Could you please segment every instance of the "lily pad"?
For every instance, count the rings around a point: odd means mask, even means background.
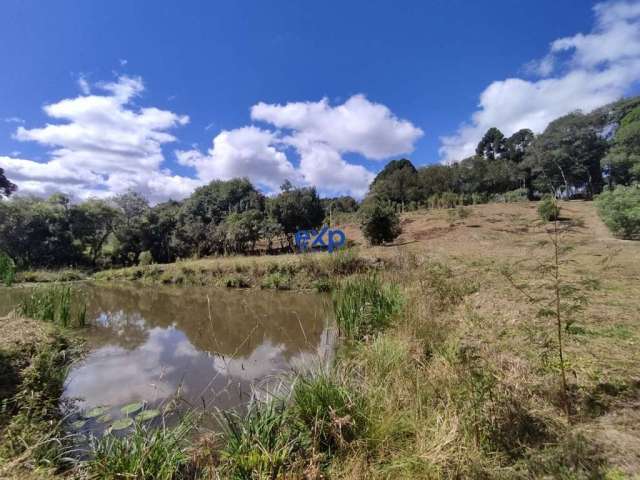
[[[72,429],[78,430],[82,428],[87,422],[86,420],[78,420],[73,422],[72,421],[71,426],[74,428]]]
[[[112,416],[110,414],[106,414],[101,416],[97,419],[97,422],[102,423],[107,423],[111,421],[112,420]]]
[[[129,417],[125,417],[117,420],[111,425],[111,429],[114,430],[121,430],[125,429],[129,427],[133,424],[133,420]]]
[[[99,406],[93,408],[84,414],[85,419],[86,418],[94,418],[99,417],[103,415],[108,411],[108,407],[104,406]]]
[[[142,402],[133,402],[135,403],[131,403],[124,406],[120,409],[123,414],[128,415],[136,412],[142,409],[144,405]]]
[[[154,418],[161,414],[160,413],[159,411],[155,409],[151,409],[147,410],[144,410],[138,414],[136,418],[141,421],[146,421]]]

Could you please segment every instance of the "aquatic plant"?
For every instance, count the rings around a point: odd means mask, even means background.
[[[83,300],[78,300],[77,309],[74,316],[72,312],[72,301],[74,292],[71,286],[65,285],[54,284],[34,288],[31,293],[22,300],[18,308],[18,312],[22,315],[26,317],[58,324],[64,327],[73,326],[84,326],[86,323],[86,304]]]
[[[189,460],[189,456],[186,450],[186,442],[193,427],[193,420],[190,416],[186,416],[174,427],[170,428],[165,425],[155,428],[148,427],[139,422],[135,422],[135,428],[127,435],[121,437],[109,434],[99,438],[91,436],[90,441],[90,459],[85,462],[83,466],[94,478],[111,479],[130,478],[156,480],[170,480],[177,477],[178,473],[186,466]],[[118,428],[124,424],[124,418],[121,424],[117,424]]]
[[[340,333],[347,337],[357,339],[380,330],[389,324],[393,316],[399,312],[402,304],[402,298],[398,287],[394,285],[383,285],[375,274],[363,277],[358,277],[344,281],[333,294],[333,303],[337,322]]]
[[[245,415],[232,412],[222,412],[221,423],[225,441],[220,452],[221,468],[233,478],[246,479],[279,478],[285,471],[290,472],[308,444],[308,439],[295,423],[283,401],[274,400],[267,403],[252,403]]]

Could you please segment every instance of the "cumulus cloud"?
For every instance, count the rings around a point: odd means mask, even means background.
[[[591,32],[558,39],[551,44],[549,53],[541,60],[530,62],[526,70],[541,77],[533,80],[514,78],[493,82],[480,95],[479,109],[473,113],[470,122],[462,125],[454,135],[442,137],[440,151],[443,162],[448,163],[459,160],[473,153],[478,142],[487,129],[494,126],[500,128],[507,136],[522,128],[529,128],[540,133],[553,119],[577,109],[588,111],[618,99],[640,81],[640,1],[616,1],[597,4],[594,8],[595,24]]]
[[[103,197],[133,189],[144,194],[153,201],[188,196],[200,181],[175,175],[162,167],[163,162],[162,145],[177,140],[168,130],[188,123],[189,117],[153,107],[136,108],[132,101],[145,89],[141,78],[122,76],[115,81],[96,85],[104,94],[89,94],[88,83],[82,96],[64,100],[44,106],[45,113],[59,123],[49,123],[40,128],[27,128],[19,126],[14,136],[17,140],[36,142],[50,149],[48,162],[39,162],[28,159],[0,157],[0,163],[19,184],[21,192],[45,195],[55,191],[62,191],[78,198],[93,196]]]
[[[286,178],[296,182],[301,180],[299,173],[288,159],[284,152],[278,150],[275,146],[278,142],[276,133],[253,126],[249,126],[228,131],[222,131],[213,140],[213,145],[206,156],[195,150],[177,152],[177,157],[180,164],[194,167],[200,179],[208,181],[215,179],[227,180],[236,177],[247,177],[260,186],[268,190],[275,190]]]
[[[380,160],[412,151],[415,143],[424,133],[408,121],[396,117],[386,106],[369,101],[364,95],[355,95],[342,104],[332,107],[326,98],[316,102],[292,102],[282,105],[260,102],[251,108],[251,120],[268,124],[271,129],[267,130],[252,126],[222,132],[214,138],[212,147],[206,156],[195,150],[177,153],[180,163],[195,167],[201,179],[228,178],[240,175],[247,176],[253,181],[272,190],[286,179],[299,183],[313,185],[326,193],[335,194],[347,193],[360,197],[365,194],[374,174],[361,165],[350,163],[342,157],[347,153],[354,153],[370,160]],[[296,168],[287,155],[294,149],[299,161]]]
[[[204,153],[197,149],[175,151],[178,164],[195,169],[195,178],[177,175],[168,168],[161,147],[177,140],[170,131],[189,122],[189,117],[153,107],[137,107],[137,100],[144,90],[144,83],[140,77],[121,76],[116,81],[90,85],[83,76],[78,79],[81,95],[44,106],[44,111],[53,121],[37,129],[18,124],[14,137],[18,141],[35,142],[48,149],[48,159],[42,163],[36,159],[0,156],[0,164],[18,184],[21,192],[44,196],[61,191],[80,199],[92,196],[105,197],[131,190],[138,191],[154,202],[169,198],[180,199],[190,195],[194,188],[215,179],[246,177],[267,192],[275,192],[285,179],[301,185],[313,185],[326,194],[351,194],[359,198],[365,194],[375,174],[363,166],[347,161],[343,155],[355,154],[372,161],[411,152],[422,131],[406,120],[398,118],[384,105],[370,101],[363,95],[356,95],[333,107],[326,98],[316,102],[293,102],[282,105],[259,103],[251,107],[251,119],[268,127],[251,125],[229,130],[223,130],[213,138],[211,148]]]

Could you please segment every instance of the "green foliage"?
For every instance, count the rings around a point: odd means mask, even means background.
[[[308,445],[308,437],[297,427],[284,403],[275,400],[266,404],[252,403],[244,416],[231,412],[224,412],[221,424],[225,441],[220,452],[221,467],[230,478],[251,480],[279,478],[295,464]]]
[[[9,197],[12,193],[16,191],[17,189],[16,185],[9,181],[6,177],[2,168],[0,168],[0,199],[2,196]]]
[[[392,241],[400,235],[401,231],[399,216],[391,206],[383,203],[375,198],[372,198],[364,203],[359,212],[361,229],[364,236],[372,245],[378,245]]]
[[[315,229],[321,224],[325,216],[325,212],[320,199],[315,188],[294,188],[289,184],[284,184],[282,192],[275,197],[269,198],[266,205],[268,215],[282,226],[282,230],[290,242],[297,231],[302,230]]]
[[[393,285],[383,285],[375,275],[358,277],[344,281],[333,293],[333,303],[338,327],[341,334],[349,338],[358,339],[376,332],[389,325],[393,317],[400,311],[403,301],[402,297],[397,286]]]
[[[0,476],[3,472],[3,459],[18,459],[33,466],[57,470],[67,467],[68,451],[72,448],[71,437],[64,435],[62,414],[60,410],[60,401],[68,371],[68,367],[74,356],[73,351],[67,339],[55,333],[50,339],[36,344],[27,355],[30,358],[19,358],[15,363],[28,365],[14,378],[7,378],[6,373],[12,369],[6,363],[5,352],[0,349],[0,383],[3,387],[0,391]],[[5,394],[8,386],[16,389],[15,394],[6,398],[1,395]],[[27,343],[33,339],[24,339]]]
[[[325,452],[334,452],[344,445],[362,436],[367,427],[367,420],[365,415],[368,407],[363,396],[346,386],[339,383],[327,373],[323,372],[310,377],[302,377],[298,379],[294,386],[292,394],[292,409],[294,417],[304,425],[306,431],[310,432],[311,439],[316,449]]]
[[[192,419],[186,415],[177,426],[170,428],[166,426],[154,427],[145,426],[140,422],[136,422],[134,430],[129,434],[122,436],[111,434],[99,438],[91,437],[90,442],[91,459],[83,465],[95,478],[113,479],[130,478],[154,480],[169,480],[180,478],[180,474],[190,460],[186,448],[193,425]]]
[[[538,206],[538,214],[541,219],[546,222],[554,221],[558,219],[560,214],[560,208],[556,200],[551,196],[545,196],[540,202]]]
[[[264,277],[261,283],[261,288],[270,289],[283,290],[287,290],[291,289],[292,279],[291,275],[287,273],[278,271],[269,274]]]
[[[11,258],[7,254],[0,250],[0,283],[2,283],[6,286],[11,286],[15,278],[16,269],[15,264]]]
[[[74,291],[71,286],[54,284],[53,285],[41,286],[34,288],[21,302],[18,308],[19,313],[25,317],[54,323],[65,327],[72,326],[81,327],[85,325],[86,321],[86,303],[82,300],[78,298],[73,306]]]
[[[150,251],[146,250],[142,252],[141,251],[138,261],[138,265],[143,266],[147,266],[152,264],[153,262],[153,257]]]
[[[613,190],[606,191],[599,195],[596,200],[596,205],[599,213],[604,222],[615,235],[623,238],[632,239],[640,237],[640,186],[636,185],[626,187],[620,186]]]

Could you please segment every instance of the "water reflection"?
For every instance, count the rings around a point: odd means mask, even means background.
[[[69,373],[64,396],[80,399],[80,406],[88,408],[99,405],[119,406],[134,401],[161,402],[180,392],[180,397],[194,404],[228,408],[246,400],[252,388],[269,381],[275,374],[291,369],[303,369],[327,359],[332,347],[329,311],[326,299],[318,295],[268,292],[138,287],[134,288],[87,286],[85,292],[89,305],[88,319],[95,319],[87,332],[90,354]]]

